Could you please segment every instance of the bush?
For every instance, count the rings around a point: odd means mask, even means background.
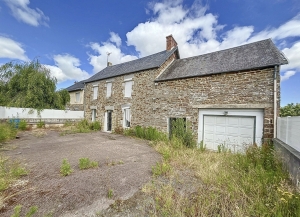
[[[27,129],[27,124],[26,120],[22,120],[19,122],[18,129],[23,130],[23,131]]]
[[[90,130],[95,130],[93,131],[101,130],[101,126],[100,122],[96,121],[95,122],[91,122],[89,125]]]
[[[17,131],[13,124],[5,123],[0,123],[0,142],[3,142],[16,137]]]
[[[45,122],[40,120],[37,124],[37,128],[45,128]]]
[[[73,171],[71,168],[71,167],[68,161],[66,160],[68,159],[63,159],[63,160],[62,164],[60,168],[60,172],[63,176],[67,176],[71,174]]]
[[[92,161],[91,162],[89,158],[80,158],[79,161],[79,167],[81,170],[91,168],[98,167],[98,162]]]
[[[197,143],[195,139],[194,138],[192,131],[189,126],[189,123],[184,120],[185,119],[179,118],[177,119],[172,121],[172,133],[171,137],[173,137],[173,136],[183,141],[181,142],[187,147],[191,148],[195,148],[197,145]]]

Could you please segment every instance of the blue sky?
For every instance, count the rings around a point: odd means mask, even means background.
[[[294,0],[201,0],[172,0],[157,1],[135,0],[102,0],[98,1],[92,0],[79,1],[69,0],[53,0],[49,1],[31,0],[0,0],[0,65],[13,60],[22,61],[27,61],[38,58],[41,63],[51,70],[52,75],[58,78],[58,88],[68,87],[76,80],[86,79],[106,66],[107,52],[112,52],[108,60],[114,64],[128,61],[165,50],[165,36],[172,34],[178,43],[181,58],[193,56],[224,49],[272,37],[273,41],[289,60],[291,64],[281,67],[281,106],[290,103],[300,103],[300,0]]]

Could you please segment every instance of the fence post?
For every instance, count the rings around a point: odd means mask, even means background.
[[[288,129],[289,125],[288,127],[289,123],[289,117],[291,116],[287,116],[286,119],[286,136],[285,143],[288,144],[288,139],[289,137],[288,135],[289,133]]]

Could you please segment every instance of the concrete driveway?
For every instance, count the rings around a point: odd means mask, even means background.
[[[3,154],[21,162],[25,164],[27,169],[30,171],[28,175],[22,178],[21,182],[5,192],[7,195],[16,194],[6,201],[6,207],[0,211],[1,216],[10,216],[15,206],[19,204],[23,205],[23,211],[32,206],[38,206],[38,216],[50,215],[55,216],[93,216],[105,209],[117,199],[124,200],[129,198],[141,188],[144,184],[150,180],[152,175],[151,170],[153,165],[160,160],[160,155],[153,150],[145,141],[108,133],[99,132],[80,134],[72,134],[61,136],[58,131],[48,130],[41,130],[37,131],[31,131],[20,134],[20,138],[13,141],[9,145],[13,150],[5,151]],[[90,160],[99,162],[99,167],[94,169],[79,170],[79,159],[87,156]],[[60,174],[60,168],[63,159],[67,159],[72,167],[73,171],[71,175],[64,177]],[[109,199],[108,191],[113,192],[113,196]]]

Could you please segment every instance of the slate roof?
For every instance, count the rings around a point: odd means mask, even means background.
[[[236,47],[202,55],[184,59],[176,59],[169,68],[156,79],[156,81],[163,81],[177,79],[215,74],[227,72],[234,72],[244,70],[254,69],[266,67],[271,66],[287,64],[288,62],[284,56],[277,48],[271,39],[269,39],[260,41]]]
[[[118,76],[132,73],[154,68],[159,68],[176,50],[178,53],[178,48],[176,47],[171,50],[167,51],[167,50],[148,56],[142,58],[127,62],[115,65],[109,66],[105,68],[85,81],[85,83],[87,83],[95,81],[114,77]]]
[[[67,91],[70,92],[84,89],[84,87],[85,83],[84,85],[85,80],[81,80],[83,81],[80,81],[66,88]]]

